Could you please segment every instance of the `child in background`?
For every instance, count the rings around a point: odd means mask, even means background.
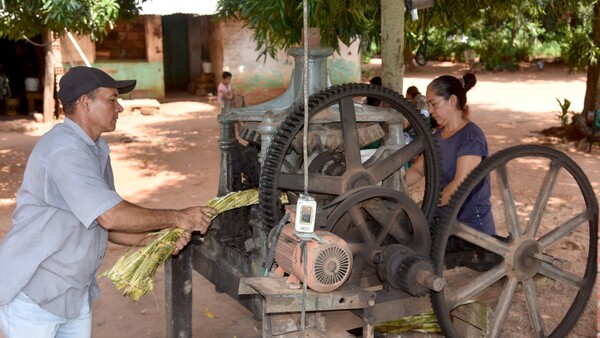
[[[372,106],[377,106],[377,107],[381,106],[381,100],[371,97],[367,97],[364,104]],[[382,86],[382,79],[379,75],[374,77],[370,79],[370,84],[378,86]]]
[[[428,105],[425,96],[420,93],[417,87],[411,85],[407,90],[406,95],[406,99],[414,105],[418,109],[420,114],[424,117],[425,121],[430,125],[432,129],[435,129],[433,125],[431,125],[433,119],[429,116]],[[411,127],[409,121],[405,120],[403,125],[404,131],[405,141],[408,145],[415,137],[413,128]]]
[[[232,75],[230,72],[224,71],[222,75],[222,80],[218,87],[217,101],[222,108],[227,108],[234,107],[234,92],[233,88],[231,84]]]
[[[407,90],[406,94],[406,98],[417,107],[417,109],[423,110],[427,111],[427,116],[428,114],[428,110],[427,101],[424,95],[422,95],[416,86],[410,86]]]

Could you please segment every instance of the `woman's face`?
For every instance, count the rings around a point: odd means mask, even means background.
[[[429,87],[427,87],[426,94],[426,98],[430,115],[435,119],[437,123],[441,125],[445,125],[450,117],[457,112],[456,105],[456,98],[453,94],[447,100],[442,97],[437,95],[437,92]]]

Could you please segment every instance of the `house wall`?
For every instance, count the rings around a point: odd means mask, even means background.
[[[282,51],[278,53],[275,60],[269,57],[258,59],[258,52],[250,30],[243,27],[243,23],[235,20],[213,21],[213,16],[190,16],[188,23],[188,38],[190,46],[190,79],[194,80],[198,78],[202,70],[202,59],[209,59],[212,63],[212,69],[215,79],[215,88],[219,83],[222,71],[226,70],[233,73],[233,83],[237,90],[242,93],[260,89],[276,89],[288,87],[295,60]],[[116,79],[139,79],[136,88],[130,95],[123,95],[127,98],[136,97],[161,98],[165,96],[163,38],[161,15],[145,15],[140,18],[145,21],[146,51],[146,60],[116,60],[96,59],[96,45],[87,37],[74,37],[92,66],[105,70]],[[360,82],[360,57],[357,42],[348,47],[340,43],[340,52],[335,54],[328,59],[328,67],[332,83]],[[84,61],[69,38],[65,36],[61,40],[61,53],[65,70],[73,66],[84,65]]]
[[[228,71],[233,74],[232,81],[237,91],[245,92],[252,91],[255,87],[268,88],[280,88],[285,87],[289,84],[292,68],[293,70],[293,58],[289,57],[283,52],[277,53],[277,60],[270,58],[257,60],[258,54],[256,50],[256,45],[252,38],[252,33],[250,30],[243,28],[243,21],[228,20],[226,21],[220,21],[216,24],[220,26],[222,39],[223,60],[222,69],[216,75],[219,80],[222,71]]]
[[[188,23],[188,35],[190,55],[190,67],[189,65],[191,80],[199,79],[198,78],[202,72],[202,62],[206,61],[210,62],[209,44],[211,39],[212,16],[205,15],[203,16],[190,16]]]
[[[161,16],[149,15],[142,17],[145,21],[146,49],[146,59],[142,60],[129,60],[125,61],[117,60],[96,60],[96,44],[87,36],[74,36],[77,43],[92,66],[103,70],[116,79],[137,79],[137,84],[135,90],[130,93],[122,95],[126,98],[162,98],[165,96],[164,79],[164,73],[162,43],[162,31]],[[85,62],[77,51],[75,46],[67,36],[63,36],[60,40],[62,60],[66,72],[70,67],[85,65]]]
[[[360,82],[361,78],[360,56],[359,47],[360,43],[357,41],[348,46],[344,45],[341,41],[339,44],[340,48],[339,53],[335,52],[328,60],[328,67],[332,84],[339,84],[351,82]]]
[[[282,51],[277,54],[276,59],[269,58],[257,60],[258,54],[256,50],[256,44],[252,37],[252,31],[243,27],[243,22],[232,20],[215,22],[222,37],[223,64],[221,69],[232,72],[233,76],[232,80],[237,90],[244,92],[252,91],[257,88],[280,88],[288,86],[295,60]],[[360,81],[360,65],[359,44],[355,43],[348,47],[340,43],[340,52],[335,54],[328,59],[328,67],[332,83],[336,84]],[[218,67],[214,67],[216,77],[221,73]],[[218,44],[214,44],[213,48],[219,48]]]
[[[67,36],[63,36],[60,40],[61,51],[63,64],[71,66],[80,65],[84,65],[85,63],[83,58],[77,50],[74,43]],[[90,63],[95,63],[95,54],[96,50],[95,45],[88,36],[83,36],[73,35],[74,40],[79,46],[85,56]]]

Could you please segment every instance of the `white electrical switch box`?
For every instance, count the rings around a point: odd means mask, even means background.
[[[295,231],[299,232],[312,233],[314,229],[316,214],[317,204],[315,200],[311,197],[307,195],[300,194],[297,204],[296,210],[295,227]]]

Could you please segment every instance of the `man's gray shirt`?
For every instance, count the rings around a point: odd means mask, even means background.
[[[43,308],[64,318],[74,318],[79,314],[83,297],[89,297],[90,305],[100,293],[95,276],[104,256],[109,233],[97,223],[96,218],[123,200],[116,192],[107,143],[101,137],[95,142],[74,122],[66,117],[64,123],[56,125],[37,142],[28,160],[22,184],[18,192],[12,227],[0,245],[0,305],[9,304],[21,290]]]

